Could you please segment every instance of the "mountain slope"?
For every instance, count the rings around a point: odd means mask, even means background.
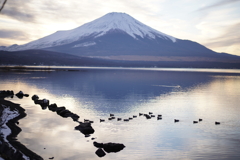
[[[177,40],[173,37],[160,32],[140,22],[127,14],[123,13],[117,13],[113,12],[105,15],[104,16],[93,21],[85,24],[77,28],[71,30],[65,31],[58,31],[48,36],[42,38],[38,40],[20,46],[16,45],[11,46],[6,50],[11,51],[34,49],[39,49],[46,48],[63,45],[71,43],[85,38],[90,36],[94,38],[100,37],[106,34],[110,31],[115,30],[121,30],[135,39],[138,39],[138,37],[144,38],[146,37],[150,39],[154,39],[157,37],[159,37],[166,40],[170,40],[174,42]],[[77,47],[79,46],[74,46]]]
[[[83,57],[81,56],[99,58],[107,60],[123,61],[154,62],[158,61],[159,62],[200,62],[202,65],[202,62],[235,63],[240,63],[240,57],[227,54],[221,54],[213,51],[198,43],[192,41],[179,39],[156,30],[140,22],[129,15],[124,13],[117,13],[113,12],[105,15],[97,19],[72,30],[56,32],[50,35],[23,45],[13,45],[9,47],[1,47],[0,50],[11,51],[19,51],[35,49],[61,53],[67,53],[73,55]]]

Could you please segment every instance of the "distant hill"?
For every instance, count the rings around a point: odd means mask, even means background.
[[[28,50],[24,51],[16,51],[12,52],[6,51],[0,51],[0,65],[74,65],[81,66],[94,64],[98,64],[98,60],[97,59],[81,57],[67,54],[49,51],[39,50]]]
[[[240,63],[217,62],[197,61],[179,61],[171,60],[171,58],[167,59],[163,61],[157,61],[127,60],[112,60],[97,58],[82,57],[61,53],[49,51],[39,50],[27,50],[25,51],[16,51],[12,52],[4,51],[0,51],[0,65],[52,65],[61,66],[65,65],[72,66],[99,66],[104,67],[102,66],[111,67],[171,67],[173,68],[182,67],[205,68],[240,68]]]

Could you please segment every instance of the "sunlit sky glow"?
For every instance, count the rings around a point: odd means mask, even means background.
[[[69,1],[61,0],[50,1],[48,0],[8,0],[0,15],[0,46],[4,45],[6,46],[14,44],[24,44],[51,34],[59,30],[67,30],[75,28],[100,17],[110,12],[123,12],[128,14],[145,24],[159,31],[180,39],[186,39],[198,42],[215,51],[220,52],[224,52],[240,56],[240,0],[210,0],[206,1],[200,0],[150,0],[146,1],[140,0],[106,0],[102,1],[98,0],[80,0],[67,0]],[[0,0],[0,4],[1,6],[4,0]]]

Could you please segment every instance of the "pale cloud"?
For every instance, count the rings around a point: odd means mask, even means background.
[[[23,40],[24,38],[25,40],[27,36],[25,32],[16,30],[0,30],[0,37],[3,38],[10,38],[11,40],[11,38]]]
[[[5,6],[2,11],[1,14],[5,16],[9,17],[13,19],[16,19],[20,21],[31,22],[33,22],[35,18],[35,15],[31,13],[33,12],[30,4],[32,0],[9,0],[5,5]]]
[[[225,52],[240,55],[240,44],[239,46],[240,38],[240,29],[239,31],[240,25],[240,20],[239,23],[232,25],[225,29],[225,31],[219,36],[215,38],[209,40],[209,42],[205,43],[205,45],[211,48],[216,48],[216,50],[220,52]]]
[[[239,41],[240,43],[240,33],[239,29],[240,25],[240,21],[237,17],[236,19],[237,14],[238,16],[240,15],[235,13],[239,12],[237,7],[233,6],[232,7],[217,9],[211,12],[208,12],[195,27],[199,30],[200,34],[198,34],[198,38],[201,43],[207,47],[213,49],[214,51],[221,52],[225,52],[237,55],[240,55],[239,46],[240,46]],[[209,9],[214,7],[216,5],[209,5],[212,7],[206,7]],[[232,1],[228,3],[226,2],[223,4],[229,4],[234,2]],[[216,7],[218,6],[217,4]]]
[[[220,0],[222,1],[218,1],[212,4],[206,6],[199,9],[198,11],[208,10],[213,9],[216,7],[219,7],[231,4],[236,2],[240,2],[240,0]]]

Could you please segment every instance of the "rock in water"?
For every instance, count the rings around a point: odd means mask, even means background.
[[[103,143],[99,143],[95,141],[94,140],[93,145],[98,148],[103,148]]]
[[[48,106],[49,111],[50,110],[53,111],[53,112],[57,110],[57,105],[55,103]]]
[[[122,144],[118,143],[110,143],[112,142],[103,144],[103,147],[104,151],[108,152],[106,153],[114,152],[118,152],[124,149],[126,147]]]
[[[21,97],[22,99],[24,95],[22,91],[19,91],[16,95],[17,97],[21,99]]]
[[[98,157],[103,157],[107,154],[100,148],[98,149],[97,150],[95,153]]]
[[[82,123],[81,121],[80,125],[75,127],[76,130],[78,130],[85,135],[93,134],[94,133],[94,129],[92,128],[91,123]]]
[[[36,95],[33,95],[32,97],[32,101],[33,99],[34,101],[39,99],[40,98]]]

